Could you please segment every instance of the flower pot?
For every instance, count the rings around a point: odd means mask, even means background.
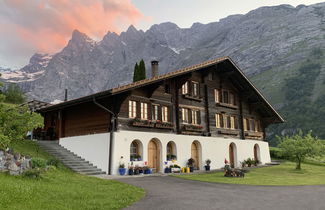
[[[151,170],[149,169],[145,169],[144,172],[144,174],[150,174]]]
[[[210,165],[205,165],[205,169],[206,171],[210,171]]]
[[[135,170],[134,171],[134,175],[139,175],[139,170],[137,169]]]
[[[133,169],[129,169],[128,172],[129,175],[134,175],[134,170]]]
[[[119,168],[119,173],[121,176],[125,175],[126,171],[126,169],[124,168]]]
[[[194,167],[188,167],[190,168],[190,172],[193,172],[194,171]]]
[[[164,173],[171,173],[171,168],[165,168],[164,171]]]
[[[139,169],[139,174],[143,174],[144,173],[143,169]]]

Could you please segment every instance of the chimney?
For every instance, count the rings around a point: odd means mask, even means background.
[[[65,96],[64,101],[67,101],[68,99],[68,89],[65,89]]]
[[[159,61],[154,60],[152,61],[151,62],[151,67],[152,73],[152,77],[158,76],[158,65]]]

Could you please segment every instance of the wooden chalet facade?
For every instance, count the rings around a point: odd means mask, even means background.
[[[207,139],[201,141],[208,141],[212,138],[217,139],[230,139],[234,141],[263,141],[265,137],[265,128],[272,123],[280,123],[284,121],[280,116],[229,57],[223,57],[159,76],[154,77],[116,88],[44,108],[38,111],[45,117],[45,130],[53,130],[46,138],[51,139],[65,139],[66,143],[70,137],[74,137],[112,132],[119,133],[125,132],[129,133],[151,133],[153,138],[158,138],[154,135],[170,136],[175,144],[181,136],[198,141],[197,148],[201,148],[201,152],[197,152],[198,166],[202,168],[203,160],[202,144],[197,139]],[[156,140],[156,146],[160,157],[156,165],[160,165],[160,171],[165,157],[160,154],[165,153],[162,142]],[[144,155],[143,142],[141,147],[133,150],[142,150],[142,162],[146,155],[148,162],[150,153],[148,148],[148,154]],[[154,74],[157,70],[158,62],[152,62]],[[233,159],[229,153],[220,159],[225,160],[229,155],[229,160]],[[126,150],[132,153],[132,144]],[[122,140],[115,138],[115,145]],[[115,151],[124,149],[115,147]],[[128,157],[129,153],[125,153],[124,157]],[[117,154],[115,160],[121,158]],[[73,147],[67,143],[66,147]]]

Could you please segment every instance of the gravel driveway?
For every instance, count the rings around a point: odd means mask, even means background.
[[[325,210],[325,185],[319,186],[252,186],[225,184],[210,183],[188,180],[167,176],[148,177],[121,179],[119,181],[138,186],[145,189],[146,195],[143,199],[126,209],[139,209],[150,210],[167,209],[188,210],[193,209],[197,210],[220,209],[225,210],[229,209],[234,210],[239,210],[243,209],[248,210],[254,209],[259,210]]]

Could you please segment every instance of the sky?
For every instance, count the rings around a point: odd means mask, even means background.
[[[109,31],[119,33],[126,30],[128,26],[132,24],[138,29],[147,30],[151,25],[169,21],[174,23],[183,28],[187,28],[196,22],[205,23],[214,22],[233,14],[244,14],[252,10],[262,6],[270,6],[284,4],[289,4],[295,6],[302,4],[308,5],[320,2],[320,0],[228,0],[0,0],[0,67],[7,67],[15,69],[20,68],[28,63],[30,57],[35,53],[54,53],[58,52],[66,45],[70,38],[73,30],[77,29],[98,41]]]

